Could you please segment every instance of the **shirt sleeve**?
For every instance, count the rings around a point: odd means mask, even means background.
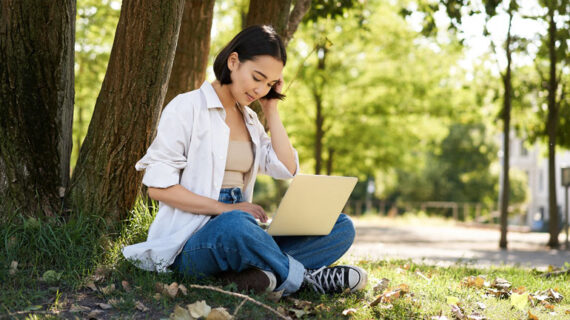
[[[180,171],[186,167],[187,163],[186,147],[190,140],[192,128],[191,129],[193,119],[192,112],[188,112],[188,106],[183,103],[185,99],[179,95],[168,104],[163,111],[159,123],[156,137],[148,149],[146,154],[136,163],[135,167],[137,171],[146,170],[143,179],[143,184],[149,187],[164,188],[179,184],[180,180]]]
[[[272,146],[271,139],[264,130],[263,126],[256,116],[254,119],[260,133],[260,146],[261,152],[260,156],[259,169],[260,173],[269,175],[277,179],[292,179],[299,171],[299,160],[297,151],[293,148],[296,166],[295,173],[291,174],[287,168],[278,158]]]

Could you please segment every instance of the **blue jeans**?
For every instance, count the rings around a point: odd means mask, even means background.
[[[208,223],[193,235],[188,240],[170,268],[184,275],[196,278],[202,278],[226,271],[235,271],[239,272],[252,267],[272,272],[276,275],[278,282],[277,291],[283,290],[285,295],[295,292],[300,288],[306,268],[313,269],[329,265],[339,259],[349,248],[353,242],[355,234],[355,230],[351,220],[344,213],[340,215],[330,234],[323,236],[272,236],[268,234],[260,227],[252,216],[244,211],[234,210],[212,217]],[[219,201],[226,203],[237,203],[243,201],[243,196],[240,188],[227,188],[221,190]]]

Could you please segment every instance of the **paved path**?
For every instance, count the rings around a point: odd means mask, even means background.
[[[549,265],[563,267],[565,262],[570,263],[570,250],[551,250],[545,246],[549,236],[547,233],[522,232],[509,232],[507,236],[509,250],[499,250],[498,245],[500,235],[498,230],[465,227],[447,224],[441,225],[407,225],[401,222],[392,223],[387,219],[369,220],[354,219],[357,231],[355,243],[347,254],[349,259],[369,259],[410,258],[414,261],[444,266],[458,263],[466,263],[473,266],[508,265],[517,265],[534,268],[544,269]],[[562,245],[565,240],[565,235],[561,234],[559,240]]]

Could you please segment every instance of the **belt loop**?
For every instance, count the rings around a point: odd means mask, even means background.
[[[233,203],[236,203],[238,200],[238,196],[236,194],[236,189],[239,189],[237,188],[232,188],[230,192],[232,199]]]

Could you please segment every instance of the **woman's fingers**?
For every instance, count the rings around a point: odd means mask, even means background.
[[[235,204],[238,209],[248,213],[252,215],[254,218],[258,219],[262,222],[266,222],[267,220],[267,216],[264,210],[261,206],[254,204],[246,202],[240,202],[242,203]]]

